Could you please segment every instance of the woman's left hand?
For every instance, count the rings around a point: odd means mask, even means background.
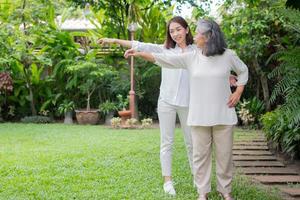
[[[237,83],[237,77],[233,75],[230,75],[229,79],[230,85],[232,88],[233,86],[236,87],[237,86],[236,81]]]
[[[237,91],[236,91],[230,95],[229,100],[227,104],[230,108],[235,107],[238,102],[239,102],[241,95],[241,93]]]
[[[227,104],[230,108],[235,107],[236,105],[239,101],[244,89],[244,86],[242,85],[238,85],[235,91],[235,92],[230,95],[229,100]]]

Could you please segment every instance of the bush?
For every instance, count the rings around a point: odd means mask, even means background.
[[[126,125],[132,128],[136,127],[138,124],[138,120],[134,118],[129,118],[131,119],[127,119],[125,123]]]
[[[120,128],[121,124],[121,118],[117,117],[115,117],[111,119],[111,124],[112,128]]]
[[[111,102],[107,100],[106,101],[100,104],[99,107],[100,112],[104,114],[104,115],[108,115],[111,112],[113,112],[117,110],[119,108],[117,107],[115,102]]]
[[[268,140],[271,140],[277,149],[278,150],[288,154],[293,160],[296,156],[300,156],[300,127],[298,126],[292,126],[289,122],[288,116],[286,116],[284,112],[279,108],[271,112],[268,112],[261,117],[261,121],[263,126],[263,130]]]
[[[141,119],[142,127],[143,128],[150,128],[152,125],[153,124],[153,120],[150,118],[146,118],[142,120]]]
[[[23,118],[22,117],[21,122],[26,123],[36,123],[41,124],[46,123],[50,123],[52,122],[51,118],[50,118],[46,116],[27,116]]]
[[[257,128],[261,127],[260,120],[259,120],[262,115],[265,111],[265,106],[263,102],[256,97],[251,98],[253,99],[245,100],[244,98],[242,102],[238,104],[237,108],[237,112],[239,117],[243,123],[244,125],[249,126],[253,128]]]

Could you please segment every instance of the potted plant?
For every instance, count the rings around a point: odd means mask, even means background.
[[[118,96],[117,94],[118,105],[118,109],[119,109],[118,113],[121,118],[122,122],[120,123],[123,125],[125,125],[128,118],[129,120],[131,117],[131,111],[126,109],[129,103],[129,100],[127,96],[127,98],[123,98],[123,97],[120,93]]]
[[[73,86],[78,88],[80,93],[86,97],[87,104],[85,109],[81,109],[75,110],[76,114],[76,118],[79,124],[97,124],[99,120],[99,109],[91,109],[90,102],[91,97],[96,90],[100,85],[103,77],[107,75],[112,73],[111,69],[107,65],[99,64],[99,62],[96,58],[97,50],[90,50],[83,56],[78,56],[72,64],[67,67],[67,72],[71,74],[69,82],[73,83]]]
[[[64,100],[62,104],[60,104],[58,108],[58,112],[61,114],[64,114],[64,124],[73,124],[73,112],[75,108],[75,105],[73,101],[70,101]]]
[[[105,115],[105,123],[106,125],[110,125],[111,119],[113,118],[114,114],[115,111],[119,109],[118,108],[115,102],[112,102],[108,100],[106,100],[106,101],[100,104],[99,107],[100,112],[104,115]]]

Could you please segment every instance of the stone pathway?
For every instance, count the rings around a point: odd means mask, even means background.
[[[300,200],[300,186],[298,185],[300,182],[300,175],[298,171],[294,169],[287,166],[276,157],[272,153],[269,149],[265,138],[261,135],[257,135],[255,139],[240,140],[235,142],[233,148],[233,155],[234,165],[236,169],[240,172],[265,185],[276,185],[282,192],[286,194],[283,198],[286,200]]]

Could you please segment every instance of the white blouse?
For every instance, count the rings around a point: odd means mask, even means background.
[[[237,85],[246,85],[248,78],[248,68],[239,58],[234,51],[228,49],[221,55],[212,56],[208,57],[203,55],[201,49],[196,49],[192,52],[174,55],[163,53],[153,53],[156,62],[154,63],[162,67],[175,68],[184,68],[189,71],[190,79],[190,93],[189,112],[187,124],[191,126],[203,126],[226,125],[233,125],[237,123],[237,116],[234,108],[229,108],[227,104],[231,94],[229,78],[231,70],[236,72],[238,81],[237,80]]]
[[[161,75],[161,81],[159,98],[168,103],[172,105],[183,107],[187,107],[189,104],[189,78],[188,71],[185,69],[176,68],[178,69],[162,68]],[[144,43],[136,41],[132,41],[132,47],[138,51],[148,52],[155,53],[167,53],[173,55],[177,55],[182,52],[182,49],[176,45],[176,47],[174,48],[167,49],[162,45],[153,44],[149,43]],[[190,52],[196,49],[196,45],[189,45],[185,50],[186,52]]]

